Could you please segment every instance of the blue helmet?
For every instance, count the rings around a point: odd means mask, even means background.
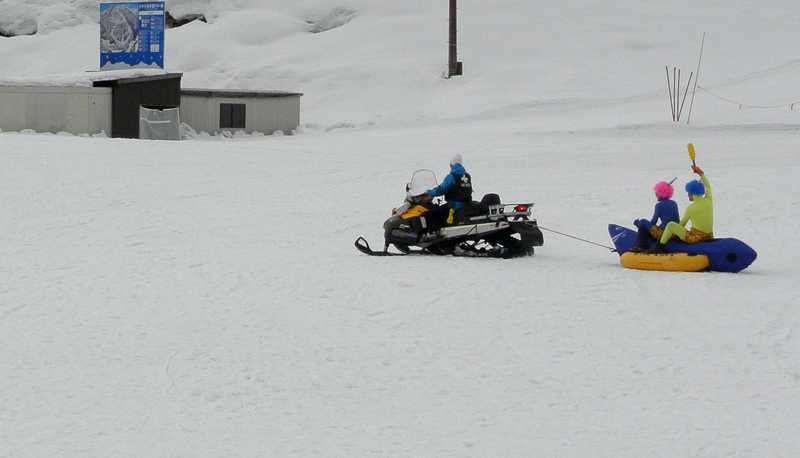
[[[700,181],[696,180],[692,180],[686,184],[685,189],[688,194],[696,195],[701,196],[705,195],[705,188],[704,184]]]

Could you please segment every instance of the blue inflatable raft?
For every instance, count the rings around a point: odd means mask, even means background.
[[[687,244],[679,240],[672,240],[666,246],[666,252],[671,253],[686,253],[692,255],[706,255],[709,260],[708,270],[735,273],[747,268],[757,257],[756,251],[742,241],[732,238],[720,238],[709,241],[692,244]],[[629,251],[635,246],[637,235],[635,230],[616,225],[610,224],[608,228],[613,243],[620,256]]]

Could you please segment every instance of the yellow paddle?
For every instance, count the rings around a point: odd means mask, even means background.
[[[688,143],[687,147],[688,151],[688,154],[692,162],[693,166],[696,166],[695,160],[696,156],[694,145],[692,143]]]

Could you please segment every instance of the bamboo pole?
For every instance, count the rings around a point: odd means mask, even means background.
[[[677,67],[673,67],[673,88],[674,86],[673,95],[674,97],[673,104],[675,104],[675,119],[673,120],[677,121],[677,104],[675,101],[678,97],[678,83],[677,85],[678,72]]]
[[[675,121],[675,116],[673,99],[672,94],[672,85],[670,81],[669,71],[668,66],[665,66],[666,73],[667,83],[669,98],[669,103],[672,115],[672,120]]]
[[[683,99],[680,105],[680,109],[678,111],[678,121],[680,121],[680,119],[685,103],[689,88],[691,86],[692,78],[694,73],[690,71],[690,76],[685,90],[684,92]]]

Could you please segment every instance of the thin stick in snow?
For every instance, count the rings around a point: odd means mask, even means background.
[[[700,68],[703,52],[704,46],[704,42],[706,34],[707,33],[703,32],[700,51],[697,68],[695,75],[696,75],[694,87],[687,118],[687,126],[690,122],[691,116],[692,113],[693,103],[695,97],[696,89],[698,84],[700,73]]]
[[[680,105],[680,107],[678,111],[678,121],[680,121],[681,114],[685,104],[686,96],[687,98],[689,88],[691,85],[693,74],[691,71],[690,75],[686,88],[684,92],[683,99]]]
[[[674,113],[675,111],[675,119],[673,120],[677,121],[677,105],[675,101],[678,97],[677,73],[677,67],[673,67],[673,89],[674,87],[673,94],[674,98],[673,103],[675,106]]]
[[[675,104],[676,102],[676,121],[679,121],[680,119],[679,102],[680,98],[681,86],[681,70],[679,67],[678,71],[678,75],[676,85],[677,83],[676,99]]]
[[[670,81],[668,66],[665,66],[667,82],[668,91],[669,99],[669,103],[672,115],[672,120],[675,121],[675,117],[674,106],[672,95],[672,85]]]

